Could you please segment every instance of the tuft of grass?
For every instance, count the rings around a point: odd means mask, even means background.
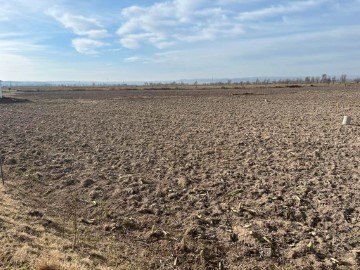
[[[41,259],[36,265],[36,270],[62,270],[62,268],[60,264],[54,260],[52,259]]]

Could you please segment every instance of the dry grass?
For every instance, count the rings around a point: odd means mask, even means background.
[[[65,231],[70,232],[64,234],[56,232],[46,221],[51,220],[46,217],[39,218],[28,216],[32,211],[18,202],[10,198],[3,186],[0,186],[0,269],[25,270],[85,270],[89,269],[100,270],[107,270],[114,269],[108,265],[109,261],[106,260],[107,255],[101,255],[96,249],[96,245],[99,244],[99,239],[93,240],[93,247],[86,243],[86,237],[79,238],[85,248],[79,247],[77,250],[72,248],[73,242],[71,230],[71,220],[65,224]],[[51,219],[52,225],[64,223],[56,219]],[[101,261],[96,258],[105,258]],[[127,266],[121,269],[129,269]]]
[[[41,259],[36,265],[36,270],[61,270],[63,269],[59,263],[51,259]]]

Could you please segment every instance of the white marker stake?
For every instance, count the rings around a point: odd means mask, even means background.
[[[344,116],[342,123],[342,125],[350,125],[351,121],[351,116]]]

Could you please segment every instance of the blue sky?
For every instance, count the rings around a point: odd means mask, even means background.
[[[227,78],[277,76],[301,76],[326,74],[331,75],[347,74],[356,76],[360,74],[360,0],[295,0],[291,1],[239,0],[171,0],[164,1],[124,0],[0,0],[0,80],[20,80],[133,81],[172,80],[202,78]]]

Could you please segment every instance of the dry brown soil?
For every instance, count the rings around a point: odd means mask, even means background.
[[[76,235],[73,249],[89,260],[88,270],[106,265],[111,269],[360,269],[359,189],[360,133],[360,87],[331,86],[275,89],[215,89],[78,91],[23,92],[15,95],[27,102],[0,102],[0,150],[4,157],[5,193],[26,208],[31,219],[42,224],[45,230],[71,240]],[[0,213],[0,229],[8,228],[5,217],[7,209],[3,208]],[[340,126],[343,115],[352,115],[352,126]],[[11,255],[8,251],[6,265],[0,256],[0,268],[11,264]],[[65,253],[69,247],[58,247]]]

